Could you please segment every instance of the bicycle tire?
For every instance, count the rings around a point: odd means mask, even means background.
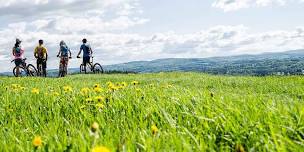
[[[40,63],[39,66],[37,68],[37,74],[38,76],[42,76],[42,71],[43,71],[42,69],[42,65]]]
[[[19,77],[27,76],[25,75],[26,73],[24,67],[19,67],[19,71],[20,73]],[[14,67],[13,71],[13,75],[16,77],[17,77],[16,70],[17,67]]]
[[[84,64],[81,64],[80,67],[80,73],[83,73],[84,71]]]
[[[95,63],[93,67],[93,72],[96,74],[103,74],[104,73],[103,66],[102,68],[101,64],[97,63]]]
[[[37,70],[34,65],[30,64],[28,64],[26,68],[27,72],[27,76],[33,77],[38,76],[38,74]]]

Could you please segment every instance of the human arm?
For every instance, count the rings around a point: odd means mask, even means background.
[[[80,55],[83,49],[82,50],[82,46],[81,45],[79,52],[77,56],[77,58],[80,58]]]
[[[37,58],[38,58],[38,48],[36,47],[34,51],[34,57]]]
[[[69,48],[69,58],[72,58],[71,50]]]
[[[46,47],[45,49],[45,59],[47,62],[48,58],[48,51]]]
[[[93,52],[91,47],[89,47],[90,51],[90,55],[92,56]]]
[[[60,48],[57,55],[58,58],[60,56],[61,50]]]
[[[13,48],[12,51],[13,56],[15,56],[15,48]]]

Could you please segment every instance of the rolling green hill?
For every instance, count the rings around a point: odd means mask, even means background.
[[[260,75],[258,76],[278,74],[280,75],[295,74],[303,74],[304,66],[304,50],[295,50],[297,51],[292,51],[277,53],[266,53],[258,55],[246,55],[227,57],[201,58],[193,58],[185,59],[181,58],[163,59],[156,60],[150,61],[143,61],[131,62],[123,64],[112,65],[104,67],[108,70],[126,71],[130,71],[142,73],[158,72],[167,71],[194,71],[215,74],[243,75]]]

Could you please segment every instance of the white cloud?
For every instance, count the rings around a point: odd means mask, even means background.
[[[78,33],[64,34],[39,31],[30,31],[26,26],[21,33],[13,28],[17,25],[11,25],[8,29],[0,31],[1,36],[8,37],[17,33],[23,39],[23,46],[27,52],[26,56],[32,60],[32,51],[34,46],[41,37],[45,37],[46,45],[49,49],[50,53],[49,68],[57,68],[57,59],[55,55],[58,48],[58,44],[60,40],[65,40],[72,49],[74,58],[81,44],[81,40],[84,36],[87,37],[95,52],[94,56],[104,64],[118,63],[137,60],[148,60],[161,58],[182,57],[202,57],[221,56],[243,54],[253,54],[272,51],[283,51],[303,48],[304,34],[304,28],[299,27],[291,31],[272,31],[261,33],[251,33],[249,28],[242,25],[236,26],[217,26],[209,29],[194,33],[184,34],[178,34],[174,32],[158,33],[148,36],[137,34],[112,33],[108,32],[94,33],[87,35],[83,35]],[[13,44],[13,40],[8,41],[4,38],[0,38],[0,54],[9,54]],[[9,64],[10,56],[0,57],[0,64]],[[70,63],[72,67],[78,67],[80,60],[74,60]],[[11,67],[2,67],[1,71],[8,71]],[[24,22],[19,24],[23,26]]]
[[[225,12],[234,11],[241,9],[252,7],[264,7],[268,6],[277,5],[282,6],[289,2],[297,1],[299,2],[303,2],[303,0],[215,0],[212,5],[213,7],[223,9]]]

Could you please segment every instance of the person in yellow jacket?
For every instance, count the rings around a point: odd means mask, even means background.
[[[39,45],[35,48],[34,53],[34,55],[37,60],[37,64],[38,74],[40,75],[42,74],[45,78],[47,75],[46,70],[47,66],[47,62],[48,56],[47,50],[43,45],[43,40],[39,40]],[[41,69],[40,67],[41,64]]]

